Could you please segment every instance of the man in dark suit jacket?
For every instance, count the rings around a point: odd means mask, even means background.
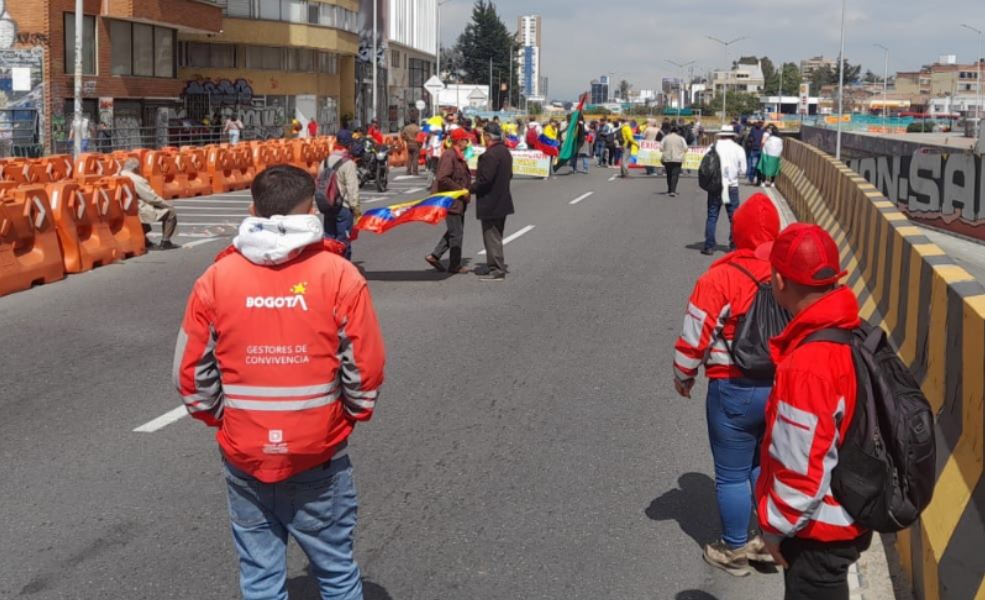
[[[502,142],[502,130],[498,123],[487,123],[484,135],[486,150],[479,158],[475,179],[470,190],[476,197],[476,214],[481,223],[489,273],[480,277],[484,281],[504,281],[506,272],[503,251],[503,235],[505,228],[506,217],[514,213],[514,207],[510,190],[512,175],[512,156],[509,150]]]

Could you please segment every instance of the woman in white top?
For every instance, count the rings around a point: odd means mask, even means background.
[[[228,134],[230,145],[236,145],[240,139],[241,131],[244,127],[244,126],[238,115],[235,115],[226,119],[223,132]]]
[[[778,134],[776,127],[771,125],[768,130],[764,144],[760,162],[758,168],[764,179],[763,187],[771,187],[775,185],[776,177],[779,175],[781,163],[781,157],[783,149],[783,140]]]

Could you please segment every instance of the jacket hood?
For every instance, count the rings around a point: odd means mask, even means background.
[[[233,246],[252,263],[260,265],[278,265],[289,261],[296,257],[308,246],[322,241],[323,231],[321,220],[317,215],[275,215],[271,218],[247,217],[240,226],[238,234],[233,241]]]
[[[770,341],[770,351],[775,364],[779,364],[783,358],[795,350],[806,337],[820,330],[831,328],[854,329],[860,326],[859,307],[856,297],[848,286],[839,286],[794,317],[781,334]]]
[[[741,250],[752,250],[765,243],[774,241],[780,233],[780,219],[778,211],[770,198],[763,193],[755,193],[740,206],[734,215],[733,226],[733,237],[736,247]]]

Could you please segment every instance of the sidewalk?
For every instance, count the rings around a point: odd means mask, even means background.
[[[901,571],[893,542],[892,537],[875,534],[869,550],[863,553],[859,562],[852,566],[849,575],[849,583],[851,591],[851,600],[912,600],[912,594],[908,593],[909,586]],[[785,227],[797,220],[787,202],[775,187],[758,190],[766,194],[775,204],[781,215],[781,227]]]

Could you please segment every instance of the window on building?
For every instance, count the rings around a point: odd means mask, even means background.
[[[259,2],[259,19],[277,20],[281,20],[281,3],[277,0],[268,0]]]
[[[302,48],[298,50],[298,59],[297,70],[304,72],[311,72],[315,71],[315,51],[310,49]]]
[[[154,27],[154,77],[174,78],[175,74],[175,30],[161,27]]]
[[[236,46],[229,44],[213,44],[193,42],[179,42],[179,66],[183,67],[224,68],[235,68]]]
[[[320,10],[320,3],[309,3],[308,8],[308,24],[319,24]]]
[[[322,73],[331,74],[336,74],[338,69],[337,62],[338,57],[335,54],[326,52],[318,52],[318,66],[317,70]]]
[[[297,23],[303,23],[307,22],[307,0],[281,0],[281,18],[286,21]]]
[[[320,4],[319,8],[320,12],[318,21],[319,25],[332,27],[336,26],[336,6],[325,4]]]
[[[391,66],[394,68],[400,68],[400,54],[398,50],[393,50],[391,54]]]
[[[232,17],[253,17],[254,15],[252,11],[253,0],[226,0],[225,13]]]
[[[95,17],[83,15],[83,45],[82,62],[83,74],[90,75],[96,75],[96,54]],[[75,13],[65,12],[63,25],[65,54],[65,74],[75,74]]]
[[[133,75],[151,77],[154,73],[154,65],[155,61],[154,50],[154,41],[153,26],[137,23],[132,24],[133,36]]]
[[[109,27],[111,42],[111,69],[112,75],[127,76],[132,74],[132,27],[130,22],[110,20]]]

